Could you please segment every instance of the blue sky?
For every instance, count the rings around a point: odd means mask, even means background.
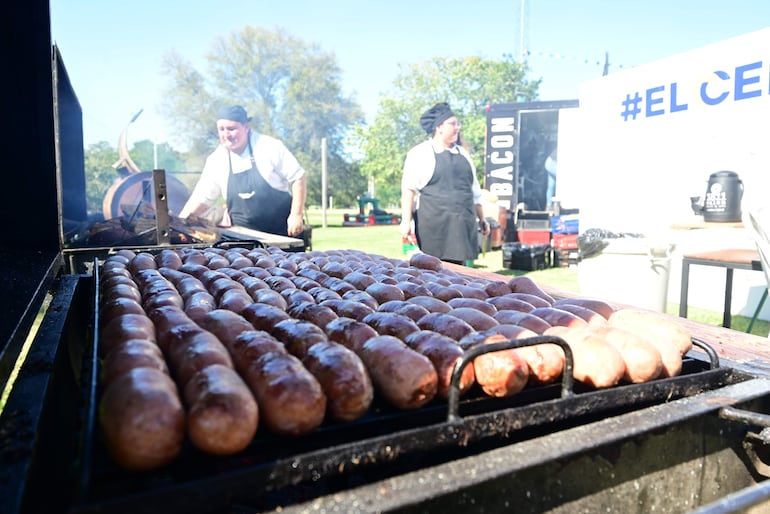
[[[140,109],[145,110],[129,129],[129,143],[143,139],[175,144],[173,127],[167,125],[157,111],[167,79],[159,72],[162,56],[173,49],[206,74],[205,57],[217,37],[237,32],[247,25],[271,28],[282,27],[294,36],[336,55],[346,93],[353,95],[370,118],[375,114],[379,96],[390,88],[402,65],[419,63],[433,57],[460,57],[475,55],[497,60],[507,53],[516,56],[529,49],[530,79],[542,78],[540,100],[577,99],[579,83],[601,75],[605,52],[609,52],[610,72],[653,61],[770,26],[770,1],[761,0],[648,0],[641,2],[609,2],[605,0],[510,0],[440,1],[391,0],[387,2],[368,2],[364,0],[291,0],[283,2],[254,0],[164,2],[156,0],[51,0],[52,39],[59,47],[82,108],[85,145],[104,140],[116,146],[121,131]]]

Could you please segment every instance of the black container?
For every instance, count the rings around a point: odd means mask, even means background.
[[[720,171],[713,173],[710,177],[702,211],[705,222],[740,222],[742,217],[741,204],[744,187],[742,182],[736,173],[732,171]]]
[[[503,255],[503,266],[507,269],[511,269],[528,271],[541,270],[551,267],[551,246],[547,244],[537,244],[533,245],[517,242],[505,243],[502,245]]]

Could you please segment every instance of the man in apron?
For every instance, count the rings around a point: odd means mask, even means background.
[[[481,203],[481,190],[468,152],[458,143],[460,136],[460,123],[447,103],[438,103],[423,114],[419,122],[430,138],[409,150],[403,168],[401,201],[402,217],[400,229],[402,238],[414,233],[421,251],[451,263],[464,264],[477,258],[479,249],[478,230],[484,235],[489,234],[490,229],[484,217]]]
[[[246,110],[241,105],[224,106],[218,111],[216,124],[220,145],[207,157],[200,179],[178,217],[201,216],[223,196],[226,202],[230,224],[279,235],[297,236],[303,232],[303,212],[306,196],[306,181],[305,172],[291,152],[279,140],[251,130]]]

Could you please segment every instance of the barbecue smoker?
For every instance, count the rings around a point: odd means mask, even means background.
[[[416,411],[396,411],[376,401],[369,413],[351,424],[325,424],[309,436],[293,439],[259,433],[245,452],[230,458],[207,457],[188,447],[172,465],[150,473],[129,473],[116,467],[106,456],[96,422],[97,381],[98,255],[90,272],[70,272],[61,245],[62,166],[83,150],[76,100],[54,94],[52,75],[64,72],[51,58],[47,2],[34,0],[15,4],[3,19],[3,33],[13,34],[19,44],[0,50],[18,77],[6,85],[12,89],[6,130],[36,126],[6,157],[8,170],[24,170],[0,202],[6,221],[27,208],[30,197],[37,199],[37,215],[18,223],[7,223],[1,261],[0,385],[11,383],[11,373],[29,338],[28,350],[0,416],[0,513],[90,513],[339,512],[362,511],[397,512],[699,512],[766,512],[770,507],[769,466],[770,356],[764,339],[682,320],[695,338],[696,347],[685,357],[682,376],[599,391],[586,390],[570,380],[569,365],[562,383],[525,390],[511,398],[495,399],[474,395],[432,403]]]

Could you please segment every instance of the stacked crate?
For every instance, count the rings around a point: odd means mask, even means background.
[[[503,268],[528,271],[542,270],[551,267],[551,249],[550,244],[530,244],[519,242],[502,243],[503,259]]]
[[[576,267],[580,259],[580,252],[578,243],[579,221],[576,215],[563,215],[551,217],[552,244],[554,252],[554,265],[560,267]]]
[[[551,241],[551,226],[548,219],[523,219],[521,218],[517,220],[516,229],[518,242],[530,245],[550,245]]]

